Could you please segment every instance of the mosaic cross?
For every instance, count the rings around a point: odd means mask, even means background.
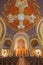
[[[30,23],[34,23],[34,21],[36,18],[37,17],[33,14],[32,13],[29,17],[29,15],[25,15],[24,12],[24,8],[27,7],[28,7],[28,3],[27,0],[24,0],[20,1],[22,0],[17,0],[15,6],[19,8],[19,12],[18,15],[12,15],[10,12],[7,17],[9,22],[9,23],[13,23],[15,19],[16,21],[18,18],[19,22],[19,23],[18,27],[17,25],[18,29],[24,29],[25,27],[24,23],[23,25],[24,21],[24,20],[28,20]]]

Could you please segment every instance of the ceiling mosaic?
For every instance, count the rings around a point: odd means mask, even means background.
[[[5,3],[4,7],[4,11],[3,12],[6,25],[8,26],[12,29],[16,31],[22,30],[27,31],[33,29],[37,21],[36,22],[37,16],[37,12],[34,7],[31,1],[24,0],[20,1],[22,0],[15,0],[17,1],[13,0],[12,2],[9,0],[10,1],[6,3],[8,4]]]
[[[0,37],[3,37],[3,34],[5,38],[5,33],[7,37],[12,37],[13,38],[13,35],[15,35],[15,33],[21,31],[27,32],[27,34],[29,34],[29,36],[31,36],[31,39],[32,37],[36,37],[37,36],[36,29],[37,28],[37,25],[40,19],[40,12],[39,12],[40,7],[39,6],[36,1],[33,0],[31,1],[31,0],[8,0],[4,3],[4,5],[3,5],[3,10],[2,13],[3,14],[1,18],[0,21],[2,21],[2,22],[0,22],[1,23],[0,26],[1,28],[0,29],[2,30],[0,32],[1,34],[0,34]],[[3,26],[5,26],[3,27]],[[3,30],[5,30],[3,31]],[[3,33],[2,32],[3,31]],[[6,31],[4,32],[4,31]],[[2,24],[3,24],[3,25]],[[1,26],[2,25],[2,26]],[[2,28],[3,28],[3,29]],[[39,33],[38,34],[39,34]]]

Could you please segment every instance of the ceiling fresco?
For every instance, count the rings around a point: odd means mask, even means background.
[[[21,31],[21,30],[27,32],[28,34],[33,37],[33,36],[36,36],[36,26],[37,26],[37,24],[39,21],[38,18],[40,15],[43,14],[37,11],[36,9],[39,9],[39,11],[41,6],[39,7],[38,4],[41,5],[40,0],[39,1],[37,0],[37,2],[32,0],[32,1],[31,0],[29,1],[28,0],[22,0],[20,1],[20,0],[8,0],[8,1],[7,0],[6,1],[4,0],[4,2],[2,0],[0,0],[0,6],[1,8],[0,8],[0,15],[2,17],[2,19],[6,25],[6,32],[7,32],[6,36],[8,36],[8,37],[13,37],[13,35],[15,35],[16,32]],[[2,6],[1,6],[1,3],[2,3]],[[36,4],[38,2],[38,4]],[[39,15],[39,13],[41,14]],[[23,2],[21,3],[21,2]],[[34,3],[36,3],[34,4]],[[35,4],[36,4],[36,5]]]
[[[20,29],[27,30],[33,28],[34,25],[35,25],[36,22],[36,15],[37,15],[37,12],[35,10],[34,6],[32,5],[32,3],[27,1],[27,3],[25,4],[25,1],[23,1],[23,4],[21,4],[19,3],[19,5],[18,5],[18,2],[16,3],[16,1],[15,2],[10,2],[10,4],[6,7],[6,4],[5,4],[6,9],[4,9],[4,15],[6,17],[6,23],[11,29],[20,30]],[[22,2],[22,1],[21,1]],[[18,5],[18,6],[17,5]],[[22,11],[21,11],[22,10]]]

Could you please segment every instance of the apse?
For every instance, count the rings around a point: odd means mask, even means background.
[[[17,35],[14,36],[14,51],[16,55],[21,55],[21,54],[25,55],[28,54],[29,49],[30,51],[28,42],[29,40],[27,34],[24,32],[19,32],[15,34]]]

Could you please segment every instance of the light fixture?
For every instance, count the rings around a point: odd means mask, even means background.
[[[7,57],[8,54],[6,49],[2,49],[1,53],[2,55],[2,57]]]
[[[39,56],[42,54],[40,49],[36,49],[36,55]]]

